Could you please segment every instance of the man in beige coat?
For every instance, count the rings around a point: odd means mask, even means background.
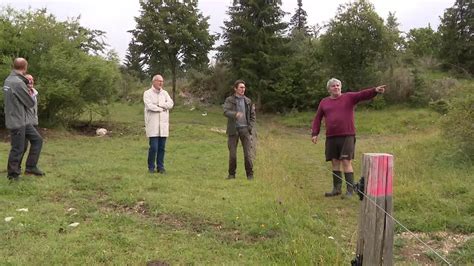
[[[152,80],[152,87],[144,92],[143,99],[145,107],[144,112],[146,134],[149,139],[148,166],[149,173],[154,173],[156,168],[158,173],[165,174],[164,160],[166,140],[169,135],[169,111],[174,105],[173,101],[169,95],[168,92],[163,89],[163,77],[160,75],[155,75]]]

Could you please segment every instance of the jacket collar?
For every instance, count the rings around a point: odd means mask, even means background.
[[[29,80],[22,74],[14,70],[12,70],[11,73],[12,76],[16,76],[22,80],[24,82],[26,83],[24,84],[29,84]]]
[[[245,95],[243,96],[242,97],[247,105],[248,104],[250,103],[250,99],[246,96]],[[236,102],[238,98],[234,93],[231,97],[233,103],[237,103]]]
[[[151,90],[156,93],[159,94],[164,90],[163,88],[159,89],[158,89],[153,86],[151,86]]]

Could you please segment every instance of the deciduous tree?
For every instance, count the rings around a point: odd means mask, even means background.
[[[137,24],[135,29],[131,31],[133,38],[129,50],[131,56],[133,52],[134,60],[140,59],[140,64],[147,67],[146,71],[149,75],[153,75],[157,73],[164,73],[169,70],[172,76],[172,97],[175,98],[176,85],[176,81],[179,71],[184,71],[193,68],[198,69],[203,67],[207,67],[208,59],[207,55],[215,41],[215,37],[208,32],[209,26],[208,17],[204,17],[197,7],[197,0],[185,0],[181,1],[171,0],[140,0],[141,12],[140,16],[135,18]]]
[[[387,66],[383,63],[384,53],[393,50],[393,44],[388,41],[388,32],[381,17],[376,13],[372,4],[365,0],[360,0],[352,3],[346,4],[340,6],[336,15],[329,23],[327,31],[322,37],[323,51],[324,55],[333,76],[341,78],[347,88],[358,88],[376,83],[378,73],[383,72]]]

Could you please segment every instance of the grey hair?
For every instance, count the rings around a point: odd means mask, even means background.
[[[327,83],[327,89],[329,89],[329,88],[332,84],[339,83],[341,86],[342,84],[343,83],[339,80],[335,78],[331,78]]]
[[[163,80],[163,78],[160,74],[156,74],[158,75],[153,76],[152,81],[154,81],[158,79],[158,77],[161,77]]]

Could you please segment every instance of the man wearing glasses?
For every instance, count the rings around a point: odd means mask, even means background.
[[[152,87],[144,92],[143,99],[145,107],[144,113],[146,134],[149,139],[148,168],[149,173],[155,173],[155,168],[157,173],[165,174],[166,172],[164,165],[165,147],[167,138],[169,135],[169,111],[174,105],[173,101],[169,95],[168,92],[163,89],[163,85],[164,81],[162,75],[155,75],[152,80]]]

